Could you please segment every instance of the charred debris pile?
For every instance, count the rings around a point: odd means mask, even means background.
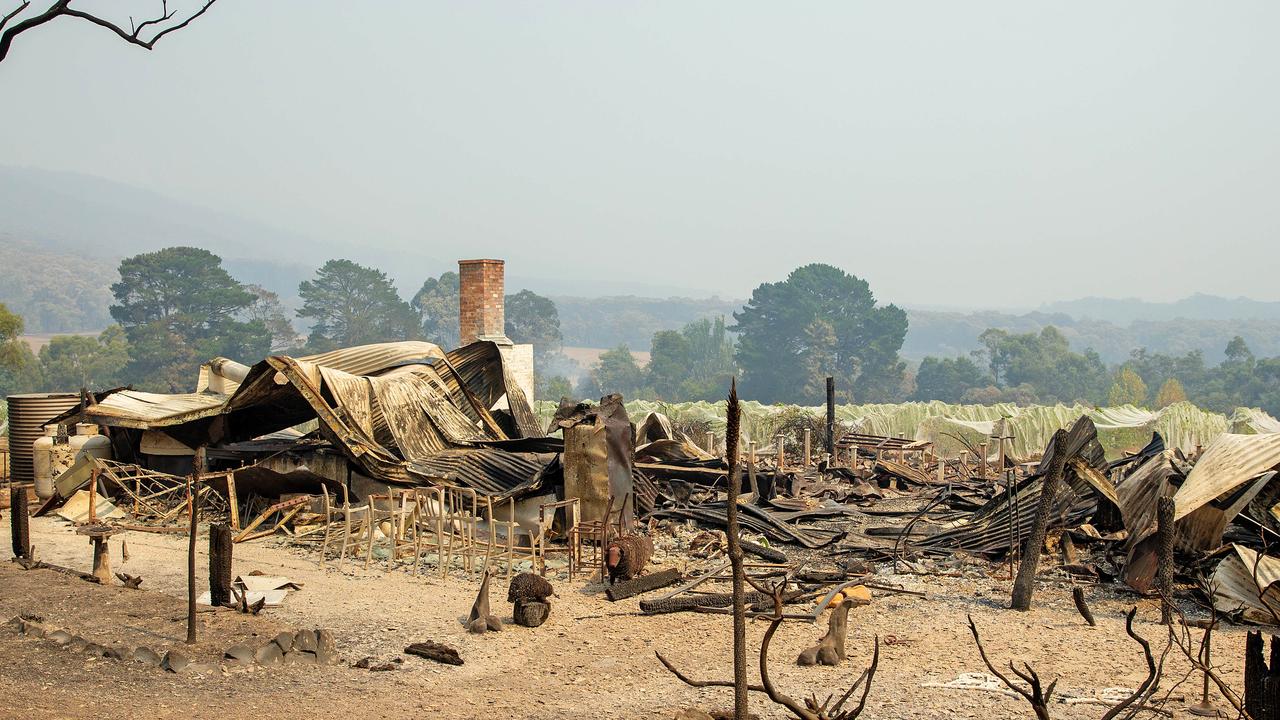
[[[116,531],[187,532],[190,505],[198,505],[202,521],[228,524],[234,543],[269,537],[316,546],[321,559],[441,573],[589,572],[624,584],[610,596],[641,595],[642,612],[725,612],[727,594],[707,590],[727,578],[728,489],[737,482],[737,521],[751,579],[789,581],[785,604],[805,606],[787,615],[809,618],[875,588],[877,567],[924,574],[961,561],[1012,577],[1033,554],[1039,570],[1081,585],[1115,582],[1142,594],[1173,593],[1195,598],[1224,616],[1280,625],[1280,536],[1280,434],[1223,435],[1208,447],[1185,454],[1154,433],[1146,447],[1108,460],[1088,416],[1056,434],[1039,457],[1015,457],[1001,422],[989,441],[957,457],[941,457],[930,442],[842,431],[831,416],[767,447],[744,441],[736,449],[738,472],[731,478],[722,437],[680,428],[658,412],[632,422],[616,394],[592,403],[563,402],[548,427],[541,427],[500,343],[479,341],[450,352],[420,341],[369,345],[305,357],[273,356],[249,368],[221,358],[203,365],[195,393],[160,395],[123,388],[90,395],[51,422],[96,424],[110,440],[110,458],[84,454],[54,481],[38,512],[112,525]],[[773,613],[771,594],[757,590],[751,598],[756,613]]]

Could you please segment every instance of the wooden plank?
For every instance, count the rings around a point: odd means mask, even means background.
[[[229,472],[226,477],[228,500],[229,504],[231,528],[233,532],[240,532],[240,522],[234,472]]]

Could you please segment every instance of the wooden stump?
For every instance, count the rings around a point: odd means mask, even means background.
[[[101,584],[109,584],[113,577],[110,566],[109,549],[107,538],[94,536],[91,540],[94,546],[92,576]]]
[[[514,604],[513,617],[516,624],[526,627],[534,628],[543,624],[549,616],[551,606],[549,602],[541,601],[522,601]]]
[[[219,523],[210,526],[209,541],[209,570],[210,604],[215,607],[231,605],[232,561],[233,544],[231,527],[227,524]]]
[[[30,559],[29,519],[27,501],[27,488],[23,486],[11,485],[10,500],[12,547],[15,558]]]

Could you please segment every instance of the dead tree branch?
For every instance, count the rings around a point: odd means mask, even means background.
[[[1168,652],[1170,647],[1168,643],[1158,665],[1155,660],[1148,641],[1136,634],[1133,628],[1133,623],[1137,610],[1135,605],[1126,616],[1126,633],[1141,646],[1148,669],[1148,676],[1140,686],[1127,698],[1112,708],[1103,716],[1102,720],[1113,720],[1136,703],[1143,704],[1156,692],[1162,672],[1164,659]]]
[[[28,9],[30,5],[29,0],[25,0],[0,20],[0,62],[6,58],[14,40],[19,35],[60,17],[68,17],[80,19],[110,31],[128,43],[150,50],[166,35],[184,28],[208,11],[216,0],[206,0],[199,9],[181,21],[170,23],[177,17],[178,11],[168,9],[167,0],[162,0],[160,15],[135,24],[131,16],[128,30],[113,22],[94,14],[71,7],[71,0],[59,0],[45,10],[8,26],[9,22]]]
[[[1037,672],[1027,663],[1023,662],[1025,672],[1020,670],[1010,660],[1009,669],[1028,684],[1026,689],[1014,682],[996,668],[987,656],[975,624],[971,616],[967,616],[970,630],[982,660],[990,672],[1005,685],[1022,697],[1031,705],[1038,720],[1050,720],[1048,705],[1057,683],[1056,679],[1043,689]]]
[[[803,704],[782,693],[773,685],[768,673],[768,650],[774,636],[785,618],[782,613],[783,595],[786,585],[784,580],[771,589],[774,600],[774,614],[761,642],[759,661],[761,685],[747,685],[747,690],[764,693],[775,703],[784,707],[800,720],[855,720],[865,708],[879,660],[879,638],[875,637],[873,658],[870,665],[840,698],[833,703],[833,694],[820,703],[812,694]],[[696,681],[686,676],[659,653],[655,653],[662,664],[680,680],[693,687],[735,687],[735,682],[724,680]],[[862,692],[858,705],[848,710],[842,710],[845,704],[861,687]]]

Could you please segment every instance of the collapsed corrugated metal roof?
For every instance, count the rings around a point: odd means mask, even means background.
[[[508,371],[499,346],[484,340],[446,354],[429,342],[402,342],[362,346],[299,358],[272,356],[241,373],[234,365],[215,360],[202,369],[203,392],[166,396],[127,390],[115,391],[81,413],[87,421],[103,425],[141,429],[161,429],[190,446],[246,441],[312,420],[319,420],[321,433],[371,476],[393,483],[414,484],[433,476],[416,464],[452,449],[474,447],[474,443],[542,436],[529,402]],[[206,389],[213,387],[235,387],[229,396]],[[487,491],[511,489],[508,481],[488,486]],[[522,469],[519,482],[529,479]]]

